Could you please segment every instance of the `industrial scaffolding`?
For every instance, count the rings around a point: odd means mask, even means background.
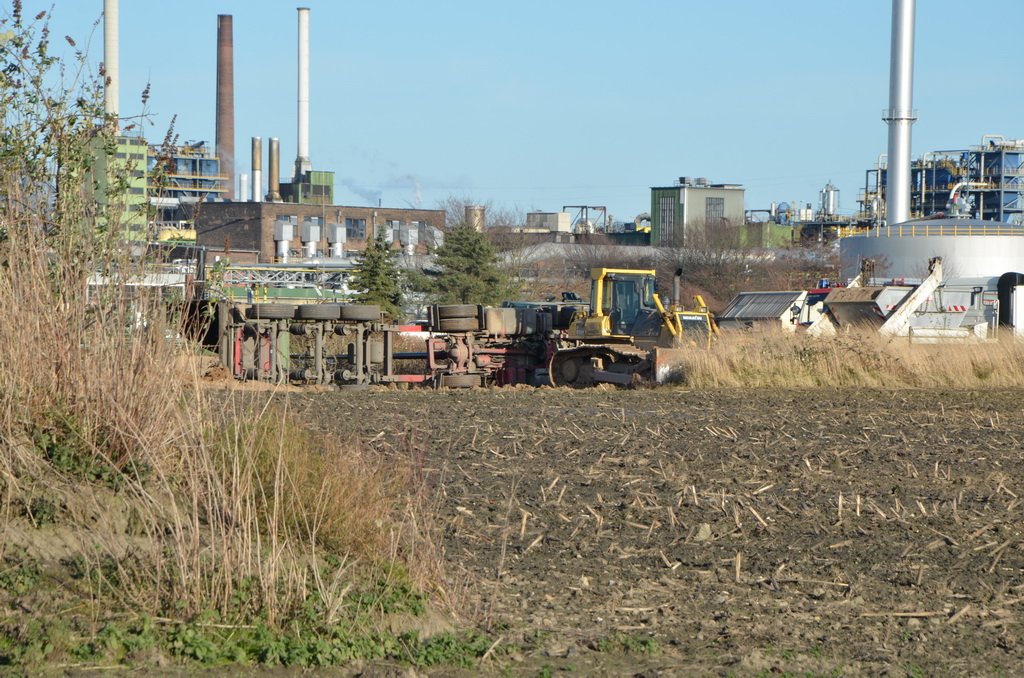
[[[168,148],[150,145],[147,160],[146,193],[154,212],[152,221],[158,232],[170,229],[192,229],[196,211],[201,203],[217,199],[227,191],[228,177],[221,173],[220,158],[201,141]]]
[[[971,216],[979,219],[1024,225],[1024,140],[1010,140],[998,135],[985,135],[980,145],[965,149],[928,152],[912,163],[910,217],[917,218],[945,215],[952,191],[962,185],[961,192],[971,206]],[[883,222],[885,213],[887,162],[880,159],[877,166],[866,171],[864,191],[859,201],[860,207],[859,222],[874,225]]]

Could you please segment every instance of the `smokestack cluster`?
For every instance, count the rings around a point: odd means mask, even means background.
[[[119,9],[118,0],[104,0],[104,59],[103,63],[106,81],[104,95],[105,113],[116,118],[119,114],[119,40],[118,36],[119,24]]]
[[[233,32],[231,15],[218,15],[216,110],[216,152],[220,160],[221,173],[229,177],[223,197],[228,200],[234,199],[234,107],[233,84]],[[293,181],[298,184],[307,172],[311,171],[309,142],[309,7],[298,7],[298,53],[297,154]],[[280,185],[280,147],[278,138],[270,138],[266,201],[281,202]],[[252,201],[261,201],[263,180],[262,161],[262,143],[260,137],[252,137],[251,164]],[[105,0],[108,18],[105,44],[109,60],[110,54],[114,54],[114,65],[107,68],[116,75],[116,28],[110,29],[110,15],[116,20],[117,0]],[[114,87],[108,86],[107,99],[116,101],[116,77]]]
[[[910,217],[911,124],[915,121],[912,105],[915,8],[915,0],[893,0],[892,11],[889,107],[884,118],[888,125],[888,157],[886,185],[886,219],[888,225],[904,222]]]
[[[297,112],[298,126],[297,155],[295,167],[294,183],[299,183],[303,175],[312,169],[309,154],[309,12],[309,8],[301,7],[298,10],[298,91]]]
[[[217,51],[216,116],[216,152],[220,160],[221,173],[227,177],[226,188],[222,198],[229,200],[234,199],[234,144],[233,71],[233,28],[231,15],[218,15]]]

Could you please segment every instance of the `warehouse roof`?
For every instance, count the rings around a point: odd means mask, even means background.
[[[793,305],[798,305],[806,293],[801,291],[772,291],[770,292],[741,292],[734,298],[722,313],[717,316],[718,321],[729,320],[734,321],[757,320],[777,320],[792,309]]]

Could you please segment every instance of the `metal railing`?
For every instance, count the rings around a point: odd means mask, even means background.
[[[273,267],[238,267],[226,267],[223,272],[223,283],[230,285],[285,285],[318,286],[332,288],[343,287],[354,269],[326,269],[300,266],[292,267],[285,266]]]
[[[854,237],[902,238],[945,236],[1024,236],[1024,226],[1000,222],[993,224],[966,223],[923,224],[905,223],[892,226],[884,226],[868,229],[853,227],[839,228],[839,238]]]

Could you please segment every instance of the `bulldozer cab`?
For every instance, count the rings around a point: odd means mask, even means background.
[[[640,346],[657,346],[669,347],[694,346],[708,348],[717,329],[703,299],[695,296],[696,308],[688,310],[676,305],[665,307],[655,289],[656,272],[651,270],[595,268],[591,270],[592,286],[589,313],[576,315],[569,329],[569,339],[588,342],[610,341],[614,343],[633,343]]]
[[[615,336],[657,336],[660,332],[659,312],[655,300],[655,271],[597,268],[592,270],[591,308],[590,317],[594,319],[608,319],[601,325],[608,328],[605,333]]]

